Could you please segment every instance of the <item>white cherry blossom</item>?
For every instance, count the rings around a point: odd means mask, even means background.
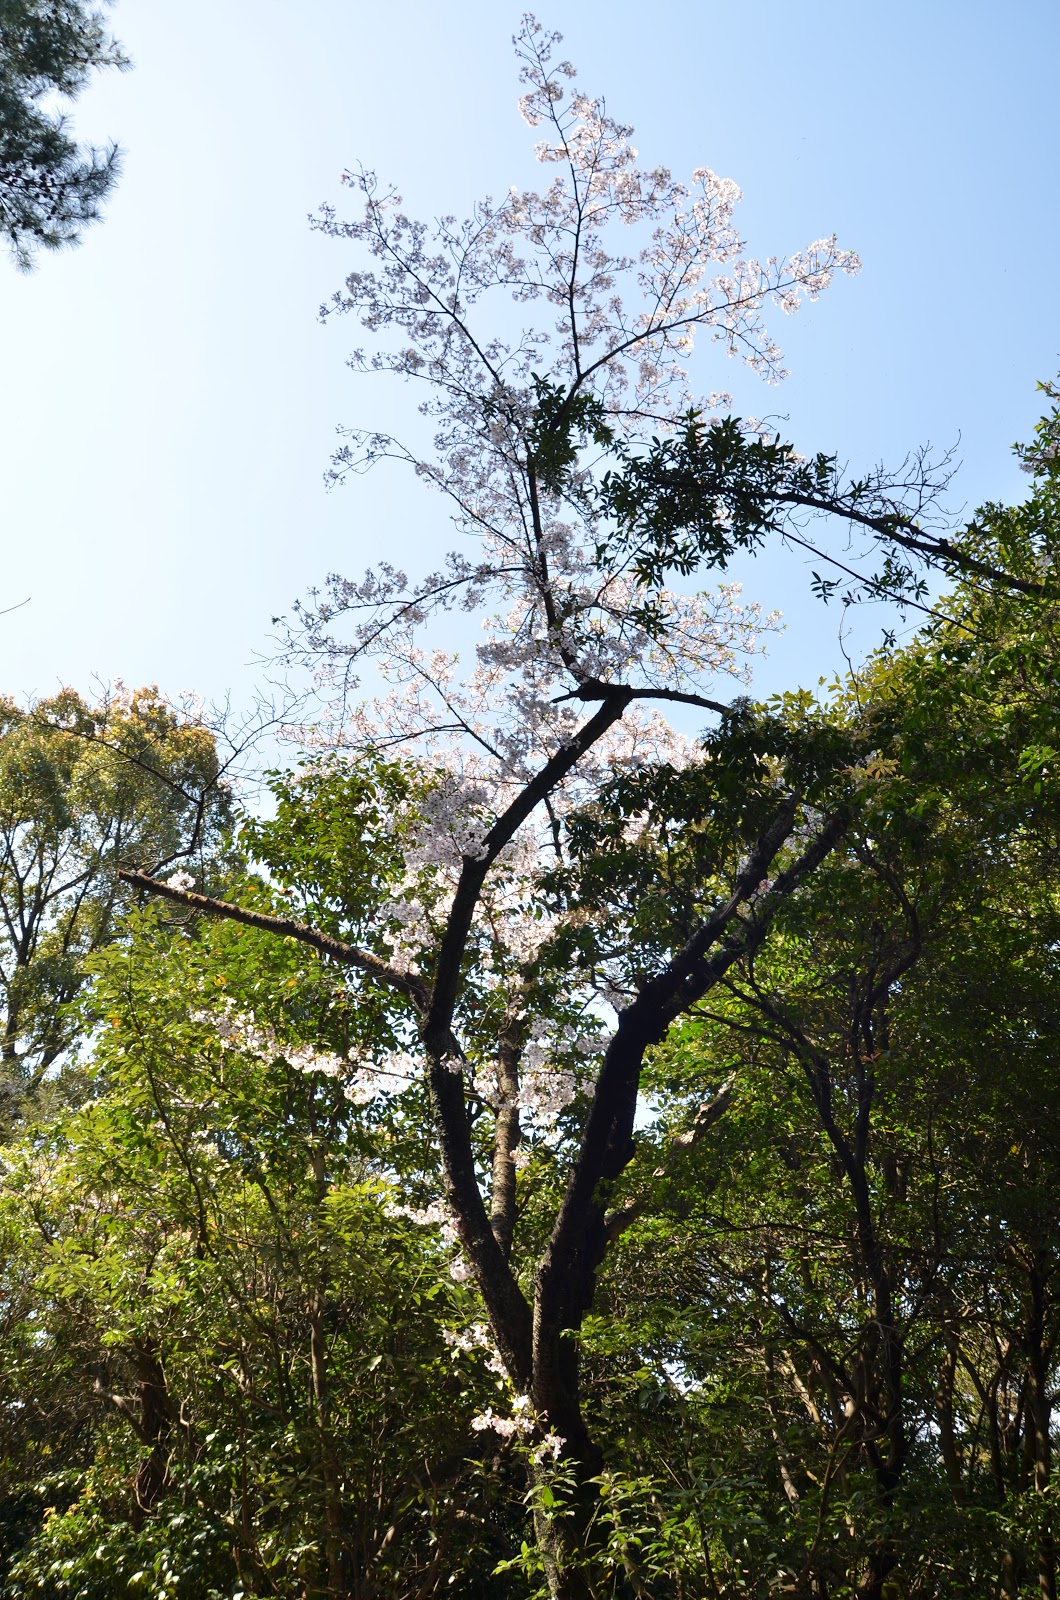
[[[695,402],[686,371],[696,332],[706,333],[774,381],[783,374],[778,353],[764,326],[768,303],[787,313],[824,290],[835,272],[857,271],[857,257],[826,238],[786,257],[749,258],[734,221],[740,189],[704,165],[684,184],[662,167],[639,167],[629,129],[573,84],[573,67],[552,61],[557,38],[527,16],[516,41],[524,91],[519,107],[527,121],[547,134],[536,155],[554,175],[542,191],[511,189],[500,201],[484,200],[464,223],[445,216],[431,226],[412,220],[369,172],[346,175],[364,208],[358,221],[325,209],[317,225],[331,237],[355,245],[364,257],[326,312],[352,313],[376,339],[371,359],[355,352],[353,365],[418,382],[437,434],[429,457],[379,432],[352,432],[336,458],[336,479],[388,457],[403,461],[447,496],[457,527],[474,542],[418,581],[384,561],[358,579],[334,574],[304,608],[290,648],[314,659],[334,710],[312,734],[325,747],[415,748],[445,768],[420,844],[422,863],[445,867],[475,854],[504,796],[575,735],[583,707],[562,697],[592,682],[628,682],[645,690],[695,693],[719,678],[745,680],[750,661],[776,622],[730,584],[697,593],[644,585],[623,565],[598,565],[599,530],[592,511],[593,445],[586,438],[562,485],[552,480],[535,450],[544,397],[585,406],[614,439],[671,427]],[[674,738],[661,719],[633,703],[622,724],[593,752],[598,771]],[[483,635],[468,665],[457,653],[421,647],[419,632],[438,612],[455,609],[482,616]],[[359,661],[374,657],[390,692],[355,705]],[[489,331],[490,308],[497,298],[510,304],[496,324],[515,328],[505,339]],[[713,393],[697,403],[705,415],[729,400]]]

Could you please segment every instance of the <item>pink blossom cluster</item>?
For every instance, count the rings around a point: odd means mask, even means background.
[[[486,1366],[488,1370],[503,1378],[505,1374],[505,1369],[488,1325],[482,1322],[476,1322],[460,1330],[443,1329],[443,1340],[455,1354],[472,1354],[482,1352],[486,1354]]]
[[[509,1417],[498,1416],[490,1406],[484,1412],[472,1419],[471,1426],[473,1431],[491,1431],[504,1438],[533,1433],[536,1426],[528,1396],[522,1395],[514,1398],[511,1404],[514,1415]]]
[[[237,1050],[269,1062],[283,1060],[296,1071],[342,1082],[344,1097],[354,1105],[367,1104],[380,1095],[399,1093],[418,1075],[419,1065],[413,1057],[402,1051],[380,1052],[375,1058],[358,1060],[320,1051],[312,1045],[283,1042],[269,1025],[261,1023],[253,1012],[239,1012],[231,1002],[224,1002],[218,1010],[197,1010],[192,1013],[192,1020],[210,1026],[223,1048]]]
[[[500,201],[485,200],[464,223],[445,216],[431,227],[410,218],[369,172],[348,175],[364,206],[360,220],[344,221],[325,210],[319,226],[367,254],[329,309],[353,313],[377,339],[371,359],[355,353],[354,364],[418,382],[435,429],[434,454],[426,455],[379,431],[350,434],[336,461],[336,477],[389,457],[402,461],[445,494],[457,526],[478,548],[452,552],[438,569],[414,582],[395,564],[382,563],[358,579],[334,574],[301,612],[299,646],[321,669],[321,688],[335,697],[335,715],[313,734],[326,745],[415,746],[434,755],[448,779],[440,785],[419,841],[424,863],[446,867],[481,851],[489,820],[509,792],[577,734],[581,708],[563,697],[587,682],[627,682],[655,691],[697,692],[716,677],[742,678],[776,621],[729,584],[696,593],[656,584],[649,592],[622,561],[601,564],[592,449],[582,450],[560,484],[532,472],[541,383],[592,402],[614,437],[667,431],[696,403],[686,376],[696,331],[704,331],[773,379],[782,371],[762,318],[768,301],[786,312],[821,293],[836,271],[857,271],[857,258],[825,238],[788,257],[748,258],[735,225],[738,186],[703,166],[684,185],[662,167],[640,168],[626,126],[572,85],[573,68],[552,58],[557,39],[528,16],[517,39],[526,120],[549,133],[537,156],[557,174],[542,192],[513,189]],[[673,738],[660,717],[635,704],[593,757],[598,770]],[[482,616],[483,636],[468,667],[458,652],[422,648],[419,633],[437,614],[454,608]],[[390,692],[350,710],[359,660],[374,656]],[[503,339],[481,325],[497,295],[516,308],[496,320],[513,331]],[[713,393],[697,403],[706,416],[729,399]]]

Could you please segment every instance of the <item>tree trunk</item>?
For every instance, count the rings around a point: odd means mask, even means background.
[[[145,1516],[163,1491],[168,1477],[169,1459],[169,1444],[174,1418],[164,1370],[152,1339],[145,1338],[134,1343],[130,1356],[136,1377],[136,1396],[140,1406],[140,1436],[150,1447],[150,1453],[141,1463],[135,1475],[133,1521],[134,1526],[142,1526]]]
[[[965,1497],[961,1459],[957,1441],[954,1411],[954,1399],[959,1350],[959,1339],[955,1330],[948,1324],[945,1331],[946,1352],[936,1394],[936,1409],[938,1420],[940,1451],[954,1504],[959,1507],[964,1505]]]
[[[1051,1477],[1050,1400],[1048,1382],[1049,1354],[1044,1343],[1046,1288],[1040,1259],[1035,1258],[1028,1271],[1031,1300],[1031,1313],[1028,1330],[1030,1381],[1028,1428],[1033,1444],[1034,1482],[1037,1493],[1044,1497],[1049,1488]],[[1057,1566],[1055,1542],[1047,1524],[1043,1519],[1038,1536],[1039,1592],[1042,1600],[1057,1600]]]
[[[857,1600],[883,1600],[886,1581],[897,1566],[898,1556],[890,1545],[880,1545],[869,1557],[865,1573],[856,1590]]]
[[[1018,1600],[1019,1588],[1019,1566],[1017,1554],[1011,1548],[1003,1551],[999,1593],[1001,1600]]]
[[[331,1429],[330,1396],[326,1355],[325,1308],[323,1295],[318,1292],[313,1295],[309,1310],[310,1336],[310,1356],[314,1410],[325,1499],[324,1565],[326,1576],[326,1593],[330,1600],[345,1600],[346,1594],[342,1501],[339,1465]]]
[[[579,1517],[558,1517],[551,1515],[547,1507],[535,1501],[534,1524],[536,1542],[544,1567],[550,1600],[595,1600],[596,1592],[584,1550],[579,1542],[576,1530],[571,1525]]]

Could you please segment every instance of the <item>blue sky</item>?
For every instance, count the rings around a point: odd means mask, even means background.
[[[324,201],[342,202],[339,173],[360,160],[396,183],[414,215],[467,209],[479,193],[534,180],[533,135],[518,118],[510,41],[519,9],[475,0],[381,7],[327,0],[119,0],[113,18],[135,70],[98,80],[75,109],[78,131],[125,147],[125,172],[104,224],[26,277],[0,262],[0,438],[5,544],[0,604],[30,603],[0,621],[0,689],[19,695],[115,677],[248,701],[269,648],[270,619],[331,570],[355,573],[383,553],[416,571],[447,541],[444,506],[387,470],[328,495],[321,484],[337,423],[399,426],[412,397],[343,366],[360,332],[347,322],[317,323],[317,308],[354,263],[342,246],[310,232],[305,217]],[[1019,496],[1026,486],[1008,450],[1038,416],[1035,381],[1060,369],[1060,167],[1055,159],[1055,75],[1060,56],[1060,9],[1053,0],[1016,0],[1008,7],[947,0],[872,5],[823,0],[815,6],[567,0],[538,8],[580,70],[582,84],[633,125],[642,159],[686,172],[703,163],[742,185],[741,227],[754,253],[786,252],[834,230],[865,264],[797,318],[774,321],[793,375],[776,391],[712,353],[698,367],[704,388],[730,387],[743,412],[783,414],[798,448],[835,450],[854,466],[960,440],[959,502]],[[748,575],[748,591],[785,610],[790,628],[758,680],[765,690],[812,678],[836,665],[835,614],[808,603],[799,565],[777,561]]]

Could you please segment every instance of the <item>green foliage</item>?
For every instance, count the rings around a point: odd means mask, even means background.
[[[779,915],[771,940],[725,982],[665,1049],[656,1050],[645,1087],[658,1111],[626,1180],[636,1217],[606,1273],[596,1321],[586,1332],[591,1371],[605,1386],[610,1452],[639,1481],[633,1539],[651,1566],[678,1502],[692,1504],[705,1546],[697,1577],[711,1594],[847,1592],[875,1566],[896,1594],[969,1596],[990,1590],[1004,1565],[1015,1596],[1052,1546],[1051,1447],[1031,1418],[1050,1409],[1060,1355],[1060,1242],[1049,1197],[1060,1182],[1054,955],[1060,946],[1057,788],[1042,744],[1057,715],[1050,611],[982,599],[903,653],[876,661],[837,710],[867,726],[881,754],[845,842]],[[736,1075],[735,1100],[702,1143],[671,1145],[703,1104],[705,1086]],[[682,1582],[678,1555],[662,1558],[668,1582]]]
[[[127,66],[126,58],[108,33],[103,13],[76,0],[0,0],[0,228],[19,267],[28,269],[37,248],[55,248],[78,241],[83,226],[99,218],[101,204],[112,188],[118,172],[118,153],[112,145],[107,151],[81,148],[69,135],[66,115],[46,107],[49,97],[76,98],[95,69]]]
[[[24,1395],[34,1367],[51,1383],[58,1413],[84,1412],[61,1484],[42,1442],[26,1451],[19,1408],[7,1406],[6,1474],[24,1509],[6,1593],[102,1595],[302,1594],[344,1572],[372,1573],[373,1593],[402,1595],[430,1569],[446,1513],[445,1550],[471,1572],[497,1556],[467,1549],[482,1521],[467,1460],[476,1454],[468,1423],[494,1382],[478,1358],[455,1353],[442,1334],[469,1317],[468,1293],[447,1274],[445,1252],[394,1207],[404,1192],[386,1127],[343,1095],[341,1084],[303,1043],[342,1045],[350,1008],[340,986],[299,948],[221,924],[176,931],[151,911],[132,918],[126,943],[98,956],[91,1001],[98,1020],[97,1097],[10,1159],[2,1201],[11,1229],[5,1279],[33,1279],[32,1303],[6,1330],[6,1392]],[[230,1015],[253,1016],[258,1031],[241,1044],[224,1033]]]
[[[612,447],[615,436],[602,401],[587,389],[568,395],[557,382],[534,373],[535,417],[527,438],[528,452],[542,488],[555,492],[563,485],[572,486],[572,472],[586,443],[590,441],[600,448]]]
[[[330,759],[304,765],[293,775],[272,775],[273,815],[266,821],[250,818],[244,822],[243,842],[249,855],[263,866],[286,893],[297,896],[299,907],[321,927],[357,940],[370,936],[380,907],[404,875],[404,851],[426,784],[421,776],[400,765],[379,760],[354,763]]]
[[[120,703],[92,705],[70,690],[25,709],[8,700],[0,702],[0,1041],[4,1126],[55,1104],[66,1088],[75,1093],[79,1079],[71,1054],[80,1026],[71,1007],[86,979],[86,959],[115,936],[128,897],[116,880],[115,867],[189,858],[200,862],[217,852],[231,815],[229,793],[221,786],[214,738],[203,728],[181,720],[152,690],[141,690]]]
[[[757,551],[776,524],[780,499],[790,487],[793,473],[799,473],[808,485],[824,487],[833,466],[824,456],[808,467],[797,463],[791,444],[761,439],[745,430],[739,418],[728,416],[712,423],[691,411],[680,428],[666,438],[655,438],[644,454],[618,448],[621,465],[604,474],[599,491],[602,510],[614,520],[615,532],[607,548],[617,550],[632,559],[634,571],[644,585],[659,588],[671,570],[686,576],[703,568],[725,568],[738,550]]]
[[[842,805],[854,791],[853,766],[864,759],[873,736],[863,726],[825,712],[806,694],[783,696],[765,708],[739,701],[701,741],[701,759],[680,768],[662,764],[620,773],[601,787],[593,802],[569,817],[567,858],[544,877],[543,890],[548,908],[576,910],[554,941],[548,957],[560,969],[573,960],[590,969],[620,959],[627,982],[637,983],[659,958],[680,947],[709,909],[728,893],[741,861],[791,792],[799,796],[803,826],[824,807]],[[798,857],[798,833],[776,864],[781,868]]]

